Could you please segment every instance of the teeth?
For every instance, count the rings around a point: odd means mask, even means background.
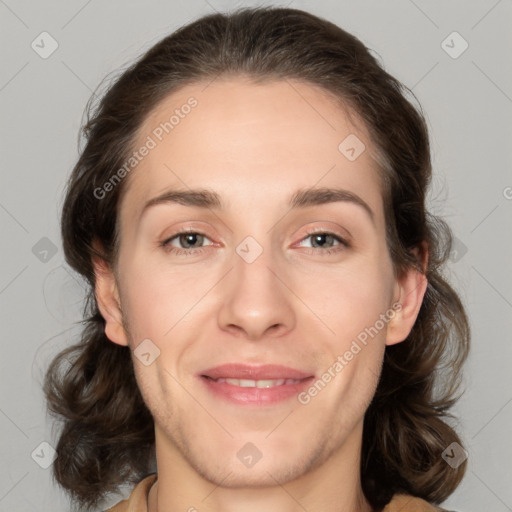
[[[220,378],[215,381],[221,383],[226,383],[235,386],[243,387],[248,388],[248,387],[267,388],[291,384],[295,384],[301,381],[298,379],[290,379],[258,380],[240,379],[224,378]]]

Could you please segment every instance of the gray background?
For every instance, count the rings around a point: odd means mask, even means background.
[[[0,512],[65,511],[70,508],[66,496],[51,483],[51,468],[40,467],[51,463],[51,449],[44,442],[56,446],[51,420],[47,418],[40,383],[50,357],[77,335],[83,289],[64,265],[58,226],[64,183],[78,155],[77,136],[86,101],[104,76],[124,65],[173,29],[203,14],[254,3],[222,0],[166,1],[26,1],[0,0],[2,66],[0,70],[1,148],[0,224],[2,231],[0,302],[2,334],[0,362]],[[503,512],[512,510],[512,373],[510,369],[512,350],[512,253],[511,232],[512,206],[511,139],[512,111],[512,4],[511,0],[449,1],[394,0],[309,2],[296,0],[282,3],[325,17],[356,35],[380,56],[387,70],[413,89],[426,113],[430,129],[435,173],[430,202],[433,212],[445,216],[458,240],[447,272],[467,306],[473,330],[472,354],[466,367],[465,394],[454,411],[459,417],[458,427],[470,459],[465,480],[444,506],[465,512],[488,510]],[[49,36],[38,36],[46,30],[59,46],[47,59],[39,55],[52,49]],[[449,35],[456,30],[469,45],[466,51],[455,58],[464,41]]]

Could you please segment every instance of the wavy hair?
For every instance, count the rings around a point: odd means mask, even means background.
[[[385,211],[387,242],[397,276],[411,266],[425,273],[429,283],[415,324],[406,341],[386,348],[381,376],[374,398],[365,413],[360,473],[364,495],[376,510],[386,505],[395,493],[407,493],[439,505],[457,488],[466,470],[466,461],[454,470],[442,459],[442,452],[453,442],[463,443],[449,422],[455,417],[448,411],[460,397],[461,369],[468,354],[470,336],[468,320],[460,298],[441,273],[451,250],[452,234],[445,222],[427,211],[426,197],[432,174],[428,130],[421,106],[415,107],[406,96],[414,93],[387,72],[361,41],[329,21],[297,9],[262,7],[241,9],[229,14],[212,14],[193,21],[158,42],[108,84],[102,96],[90,98],[80,135],[85,142],[68,183],[61,219],[61,231],[66,262],[88,282],[89,293],[84,312],[84,328],[79,342],[55,356],[48,368],[43,385],[49,411],[62,422],[53,469],[54,479],[67,491],[82,510],[94,508],[109,493],[117,491],[122,484],[137,482],[155,470],[154,421],[142,398],[136,382],[129,348],[109,342],[104,331],[105,323],[99,311],[94,292],[93,257],[100,257],[115,268],[118,245],[118,207],[124,181],[100,200],[93,193],[119,170],[132,153],[140,126],[161,100],[184,85],[221,76],[244,75],[256,81],[293,79],[321,87],[364,122],[377,152]],[[427,249],[429,254],[426,269],[419,262]],[[99,242],[104,251],[98,253],[95,242]]]

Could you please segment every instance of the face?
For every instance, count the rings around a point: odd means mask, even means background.
[[[280,81],[256,85],[239,77],[186,86],[165,99],[150,115],[141,128],[136,146],[152,146],[129,176],[120,208],[120,248],[115,284],[111,287],[105,273],[96,288],[107,324],[106,333],[113,342],[130,345],[139,388],[155,420],[157,446],[213,482],[234,486],[271,484],[293,479],[333,459],[359,453],[363,416],[375,392],[386,345],[402,341],[412,326],[422,297],[416,276],[396,280],[386,243],[382,193],[370,139],[361,122],[353,126],[342,109],[323,90],[304,83]],[[161,126],[175,113],[180,118],[167,133]],[[121,307],[109,306],[109,290]]]

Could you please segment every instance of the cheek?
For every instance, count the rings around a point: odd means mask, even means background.
[[[132,266],[125,273],[130,278],[123,281],[121,300],[124,316],[128,321],[128,325],[132,341],[135,345],[142,340],[148,338],[154,340],[158,344],[158,340],[163,339],[166,333],[178,319],[178,315],[184,316],[183,306],[188,303],[187,297],[187,287],[183,287],[180,283],[175,280],[167,279],[153,269],[148,266],[142,269]]]
[[[342,341],[353,337],[366,328],[373,326],[378,319],[389,309],[391,304],[394,284],[391,266],[383,259],[369,257],[354,259],[347,265],[342,264],[326,269],[308,273],[296,278],[298,294],[304,301],[335,333],[335,338]]]
[[[280,269],[276,268],[294,292],[282,298],[294,306],[294,312],[300,324],[304,326],[320,320],[335,333],[334,338],[343,342],[371,326],[389,306],[393,290],[392,268],[388,257],[379,255],[388,253],[380,249],[375,241],[375,247],[367,248],[363,251],[347,253],[347,257],[337,263],[329,264],[312,261],[296,263],[290,261]],[[173,265],[159,255],[124,250],[125,259],[120,261],[123,312],[128,319],[131,333],[135,343],[146,338],[162,339],[169,330],[192,309],[197,313],[197,304],[214,286],[219,297],[216,304],[207,299],[202,306],[211,310],[222,307],[222,294],[228,280],[218,283],[225,269],[207,262],[203,264],[187,264]]]

